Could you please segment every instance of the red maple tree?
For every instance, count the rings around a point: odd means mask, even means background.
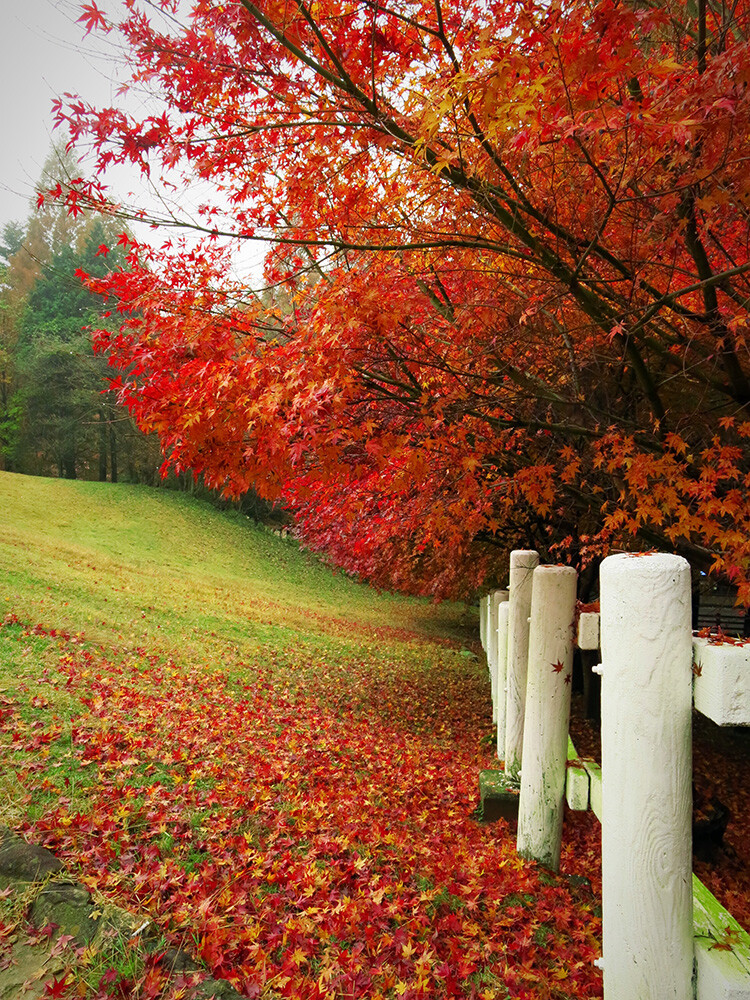
[[[209,482],[235,494],[250,486],[290,504],[306,542],[367,580],[442,596],[466,593],[496,573],[503,553],[517,544],[581,564],[613,546],[669,548],[739,584],[741,600],[750,599],[750,469],[744,440],[750,435],[747,336],[750,295],[749,47],[747,2],[662,2],[473,0],[245,0],[126,2],[119,22],[89,4],[86,27],[120,35],[130,55],[134,79],[162,98],[164,111],[138,121],[117,108],[95,109],[79,99],[58,100],[54,114],[75,147],[95,150],[94,180],[66,185],[69,209],[109,204],[103,181],[112,164],[134,163],[156,183],[212,185],[197,220],[178,208],[145,216],[156,223],[203,234],[198,245],[170,238],[159,250],[131,241],[127,268],[90,285],[117,298],[123,329],[97,337],[121,373],[114,385],[142,425],[160,433],[170,466],[203,472]],[[228,266],[229,245],[266,241],[265,280],[274,292],[253,296]]]

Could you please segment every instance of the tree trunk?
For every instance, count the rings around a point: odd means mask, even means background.
[[[110,457],[111,480],[112,484],[118,482],[118,470],[117,457],[118,459],[116,433],[114,424],[110,424],[109,431]]]
[[[70,448],[65,451],[62,456],[63,477],[67,479],[77,479],[76,468],[76,458],[74,449]]]
[[[100,410],[98,415],[99,425],[99,463],[99,482],[106,482],[107,478],[107,433],[106,418],[104,412]]]

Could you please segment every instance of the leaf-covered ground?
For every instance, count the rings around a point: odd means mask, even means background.
[[[493,764],[487,670],[467,652],[476,637],[476,620],[466,608],[410,601],[358,587],[277,538],[181,496],[143,489],[36,480],[0,473],[0,608],[0,821],[55,851],[73,872],[107,899],[148,917],[159,947],[152,958],[137,943],[116,942],[104,957],[59,941],[73,971],[50,982],[49,996],[189,998],[192,976],[168,976],[156,960],[167,947],[185,947],[203,962],[207,974],[226,979],[247,997],[396,998],[401,997],[554,998],[601,997],[601,978],[592,961],[600,952],[599,825],[591,814],[566,816],[561,877],[519,860],[506,824],[483,825],[476,816],[478,770]],[[748,740],[696,717],[695,781],[730,806],[725,852],[694,865],[700,877],[742,923],[750,923],[750,866],[744,834],[750,820]],[[1,891],[0,944],[6,950],[17,931],[22,902]],[[577,721],[573,734],[580,753],[596,753],[597,732]]]
[[[503,822],[485,826],[476,818],[478,771],[494,762],[487,670],[463,648],[476,636],[476,616],[459,606],[427,604],[372,592],[330,572],[292,545],[183,497],[145,489],[27,479],[0,473],[0,502],[9,516],[0,526],[0,594],[5,622],[0,629],[0,821],[55,851],[80,878],[112,901],[149,917],[164,946],[184,946],[247,997],[348,1000],[358,997],[572,998],[601,996],[601,977],[592,962],[600,954],[598,823],[590,816],[569,816],[566,825],[562,876],[553,876],[516,857],[513,836]],[[167,979],[156,961],[122,954],[110,965],[71,946],[73,977],[58,989],[91,997],[188,997],[186,977]],[[18,909],[5,899],[5,934],[11,935]]]
[[[16,690],[3,695],[3,733],[15,752],[17,793],[28,817],[20,827],[29,838],[47,845],[113,902],[148,913],[170,943],[187,943],[216,977],[229,979],[246,997],[567,997],[600,996],[602,982],[592,963],[600,948],[596,898],[589,888],[549,874],[517,858],[506,824],[482,825],[474,816],[478,768],[489,765],[485,672],[452,650],[412,642],[410,666],[386,656],[328,662],[287,656],[287,661],[191,665],[138,652],[112,658],[72,638],[51,637],[10,617],[0,632],[5,653],[20,664]],[[589,873],[596,824],[583,817],[570,825],[563,867],[568,872]],[[163,971],[146,963],[136,986],[119,982],[142,997],[167,995]],[[117,995],[118,980],[101,985],[104,996]]]

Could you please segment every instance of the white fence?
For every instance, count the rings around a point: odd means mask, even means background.
[[[689,565],[680,557],[663,554],[624,554],[605,558],[600,572],[601,615],[581,614],[575,636],[576,574],[571,567],[539,566],[537,552],[519,551],[511,554],[509,589],[488,594],[480,603],[480,630],[490,672],[499,759],[505,760],[505,782],[519,786],[517,847],[520,853],[555,870],[559,869],[564,797],[573,808],[593,807],[602,826],[604,1000],[750,1000],[750,938],[692,874],[691,741],[692,703],[720,724],[750,724],[750,645],[721,645],[692,637]],[[574,642],[584,649],[601,648],[602,704],[602,766],[568,768],[568,730]]]

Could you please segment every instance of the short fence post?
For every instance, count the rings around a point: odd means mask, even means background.
[[[567,761],[572,671],[577,574],[574,568],[567,566],[539,566],[533,572],[527,686],[517,840],[518,851],[524,857],[534,859],[554,871],[559,871]]]
[[[538,552],[532,550],[513,550],[510,556],[509,585],[509,606],[507,680],[506,735],[505,748],[505,770],[510,777],[517,779],[520,771],[523,746],[524,712],[528,662],[529,621],[533,572],[539,562]]]
[[[496,719],[496,675],[497,635],[496,629],[497,621],[497,609],[498,603],[495,599],[496,591],[491,591],[488,596],[486,631],[486,654],[488,670],[490,676],[491,686],[492,713],[493,723]]]
[[[488,595],[484,595],[480,598],[479,607],[479,617],[480,643],[483,649],[486,653],[486,627],[488,600]]]
[[[688,1000],[693,997],[692,866],[691,839],[691,684],[692,674],[690,568],[685,559],[669,554],[620,555],[607,557],[601,565],[602,739],[602,822],[604,998],[608,1000]]]
[[[508,592],[503,590],[494,590],[489,594],[488,605],[487,634],[487,659],[491,682],[491,692],[493,711],[493,722],[497,723],[498,715],[498,704],[499,694],[497,682],[498,674],[498,610],[502,602],[508,601]]]
[[[497,758],[504,761],[505,755],[507,696],[507,672],[509,603],[507,600],[500,604],[498,609],[497,644],[497,706],[498,710],[496,722],[497,738]]]

